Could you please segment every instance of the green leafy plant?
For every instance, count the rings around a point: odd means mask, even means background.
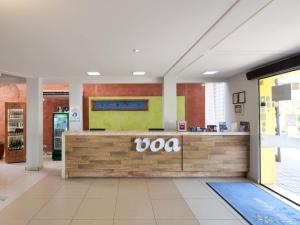
[[[11,141],[10,139],[9,148],[12,149],[22,149],[23,147],[23,141],[20,139],[15,139],[17,140],[12,139]]]

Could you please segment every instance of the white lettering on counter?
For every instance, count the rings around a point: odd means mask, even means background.
[[[173,152],[171,151],[178,152],[182,149],[181,148],[179,145],[179,140],[176,138],[172,138],[166,141],[162,138],[159,138],[151,142],[150,138],[137,138],[133,141],[136,145],[136,151],[138,152],[142,152],[146,151],[149,147],[152,152],[157,152],[163,149],[167,152]]]

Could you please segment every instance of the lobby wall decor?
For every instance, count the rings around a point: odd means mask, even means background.
[[[121,97],[130,96],[132,97],[137,96],[157,96],[161,97],[163,93],[162,90],[162,84],[156,83],[148,84],[84,84],[83,87],[83,127],[84,131],[89,129],[89,97],[93,96],[98,97],[123,96]],[[185,109],[179,109],[185,111],[185,118],[188,127],[205,127],[205,86],[201,83],[181,83],[177,85],[177,96],[185,96]]]
[[[161,96],[116,96],[112,97],[89,97],[89,129],[104,128],[108,131],[145,131],[151,128],[163,128],[163,101]],[[92,102],[96,100],[115,100],[127,99],[125,100],[135,99],[148,100],[148,111],[92,111]],[[185,120],[185,96],[177,96],[177,116],[178,120]]]
[[[93,100],[91,101],[92,107],[92,111],[147,111],[148,109],[148,100],[146,99],[133,99],[127,100],[129,99],[115,100],[111,100],[107,99],[109,100]]]

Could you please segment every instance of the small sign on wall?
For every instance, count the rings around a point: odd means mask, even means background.
[[[72,123],[79,123],[80,121],[80,108],[78,107],[70,107],[70,115],[69,115],[70,117],[69,121]]]
[[[234,106],[234,110],[235,114],[239,115],[243,115],[244,113],[244,105],[242,104],[235,104]]]
[[[291,100],[291,84],[285,84],[283,85],[273,86],[272,89],[272,101],[280,101]]]

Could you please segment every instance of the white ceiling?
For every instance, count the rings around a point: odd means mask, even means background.
[[[16,0],[0,0],[0,71],[20,76],[73,79],[86,77],[85,71],[100,71],[106,79],[132,80],[132,71],[147,71],[147,77],[157,78],[165,75],[178,77],[182,80],[200,80],[208,77],[201,74],[207,70],[219,70],[219,73],[209,77],[220,78],[226,78],[243,72],[269,61],[299,52],[300,48],[300,30],[299,26],[300,18],[300,0],[294,0],[159,0],[36,0],[20,1]],[[141,53],[135,54],[131,51],[135,48],[141,49]]]

